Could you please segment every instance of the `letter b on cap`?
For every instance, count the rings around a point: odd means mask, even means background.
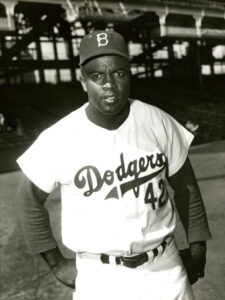
[[[108,43],[109,42],[107,38],[108,38],[107,34],[105,33],[100,33],[95,36],[97,36],[98,46],[98,47],[102,46],[106,46]]]

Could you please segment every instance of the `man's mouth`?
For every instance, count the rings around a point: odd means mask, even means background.
[[[114,103],[116,99],[116,97],[114,96],[109,96],[111,97],[106,97],[105,100],[107,103]]]
[[[111,104],[109,103],[114,103],[116,100],[116,95],[106,95],[108,96],[104,96],[104,100],[105,102]]]

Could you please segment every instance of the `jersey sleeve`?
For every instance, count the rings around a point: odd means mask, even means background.
[[[17,163],[25,175],[38,187],[46,193],[50,193],[54,190],[57,185],[56,165],[57,163],[57,147],[55,142],[51,135],[46,131],[44,131],[31,146],[27,149],[25,153],[17,159]]]
[[[57,244],[51,230],[50,222],[48,213],[44,205],[45,199],[47,199],[48,193],[43,196],[43,192],[36,187],[31,182],[25,175],[21,174],[21,178],[19,186],[17,192],[17,201],[19,216],[20,224],[22,228],[25,241],[27,247],[28,253],[33,255],[44,252],[57,247]]]
[[[193,135],[172,117],[168,114],[164,112],[162,121],[164,129],[163,128],[164,134],[164,148],[168,161],[168,175],[171,176],[175,174],[183,165],[187,157],[189,149],[194,137]]]

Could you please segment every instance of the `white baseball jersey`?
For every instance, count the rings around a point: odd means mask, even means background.
[[[45,192],[50,193],[57,185],[61,185],[62,209],[62,236],[64,244],[75,252],[111,253],[117,255],[130,255],[147,251],[157,247],[163,240],[167,236],[173,232],[175,225],[175,212],[166,188],[166,175],[172,176],[180,169],[186,158],[193,135],[166,113],[154,106],[130,99],[130,113],[122,125],[117,130],[108,130],[96,125],[88,119],[85,112],[86,104],[41,133],[37,140],[18,160],[19,165],[28,178]]]

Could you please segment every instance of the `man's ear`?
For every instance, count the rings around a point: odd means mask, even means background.
[[[81,73],[80,77],[80,81],[84,91],[87,92],[86,82],[85,79]]]

